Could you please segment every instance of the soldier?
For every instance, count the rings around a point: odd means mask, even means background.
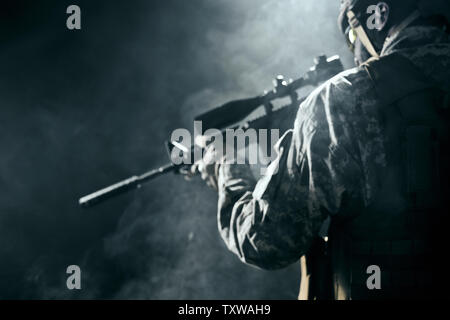
[[[265,269],[283,268],[301,259],[302,276],[299,299],[345,299],[449,297],[446,264],[441,260],[446,251],[445,234],[449,227],[445,203],[449,188],[448,94],[450,87],[450,45],[448,31],[447,0],[386,0],[377,4],[367,0],[342,0],[339,25],[355,55],[357,67],[343,72],[320,86],[301,104],[292,130],[286,132],[277,145],[277,159],[271,163],[267,174],[257,181],[248,166],[213,163],[204,161],[195,166],[207,182],[219,191],[218,224],[220,233],[228,248],[244,262]]]

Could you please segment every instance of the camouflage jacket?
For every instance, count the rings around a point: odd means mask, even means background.
[[[358,67],[343,72],[320,86],[301,104],[293,127],[280,140],[277,147],[278,157],[270,165],[269,174],[277,167],[276,173],[266,175],[256,182],[249,167],[244,165],[223,165],[216,167],[219,196],[218,209],[218,225],[220,233],[228,248],[244,262],[265,269],[275,269],[284,267],[298,260],[309,248],[313,239],[326,224],[329,216],[338,215],[357,214],[358,210],[370,204],[377,192],[381,171],[386,164],[386,158],[382,125],[377,108],[378,100],[368,75],[363,68]],[[436,28],[415,26],[405,29],[385,45],[382,56],[397,52],[408,58],[427,75],[449,87],[450,47],[448,35]],[[350,203],[351,210],[342,211],[343,202]]]

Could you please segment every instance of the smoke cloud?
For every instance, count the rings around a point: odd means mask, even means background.
[[[163,144],[175,128],[192,128],[194,115],[232,99],[254,96],[271,87],[273,78],[279,74],[292,78],[300,77],[312,64],[314,57],[322,53],[329,55],[339,54],[349,67],[352,60],[336,25],[339,1],[318,0],[229,0],[103,1],[76,1],[82,12],[82,30],[68,31],[65,24],[68,1],[12,1],[5,4],[0,21],[0,55],[2,70],[0,77],[0,187],[0,298],[69,299],[296,299],[300,277],[298,264],[276,272],[263,271],[243,264],[226,249],[217,232],[216,211],[217,195],[198,179],[189,182],[177,175],[167,175],[149,183],[135,192],[88,210],[81,209],[76,205],[79,197],[123,178],[163,164],[168,160]],[[69,291],[66,287],[66,267],[73,264],[80,265],[82,272],[82,290]]]

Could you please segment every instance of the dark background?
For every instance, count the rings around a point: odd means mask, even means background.
[[[1,1],[0,17],[0,298],[43,299],[89,298],[190,299],[296,299],[299,282],[299,265],[294,265],[284,270],[268,272],[244,265],[226,249],[219,236],[216,225],[216,194],[197,179],[187,183],[181,176],[167,175],[136,191],[89,210],[82,210],[76,205],[79,197],[123,178],[163,164],[167,161],[163,143],[175,128],[193,128],[193,115],[231,99],[253,96],[271,87],[271,81],[278,73],[297,78],[311,66],[313,57],[319,54],[340,54],[348,67],[352,61],[337,28],[338,0],[244,0],[84,1],[22,1]],[[69,291],[66,287],[66,267],[73,263],[82,268],[82,291]],[[66,8],[71,4],[80,5],[82,13],[82,31],[69,31],[66,27]]]

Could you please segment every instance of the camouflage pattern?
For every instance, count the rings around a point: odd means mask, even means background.
[[[385,144],[377,97],[367,73],[360,66],[346,71],[328,81],[315,90],[300,106],[294,125],[280,140],[277,146],[278,157],[271,165],[272,173],[256,181],[249,167],[244,165],[216,165],[207,175],[204,167],[204,176],[215,181],[219,193],[218,212],[218,225],[220,233],[228,248],[244,262],[265,269],[275,269],[284,267],[298,260],[309,248],[313,239],[323,230],[330,215],[354,216],[373,201],[380,185],[380,174],[386,165]],[[397,52],[407,57],[428,76],[439,82],[446,88],[450,88],[450,46],[448,35],[439,29],[431,27],[409,27],[385,44],[383,55]]]

